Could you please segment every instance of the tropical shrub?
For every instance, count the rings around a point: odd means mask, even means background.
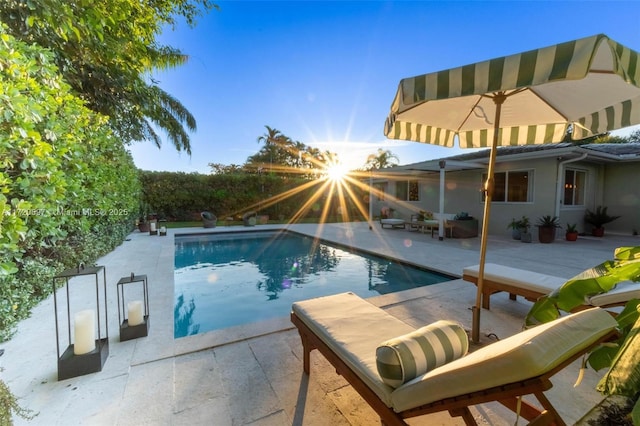
[[[290,219],[301,212],[303,217],[319,217],[323,207],[329,200],[329,189],[325,193],[319,192],[319,185],[310,185],[313,179],[267,174],[258,174],[240,170],[232,173],[206,175],[196,173],[140,171],[140,179],[143,189],[143,205],[150,207],[144,209],[161,218],[180,221],[189,220],[199,220],[201,211],[210,211],[219,218],[238,217],[248,211],[256,211],[260,214],[268,215],[273,219]],[[346,206],[352,218],[357,210],[348,196]],[[356,198],[363,199],[362,190],[352,189]],[[317,196],[314,202],[306,203]]]
[[[131,229],[137,209],[140,188],[135,167],[129,154],[106,126],[106,118],[87,109],[81,100],[71,93],[69,87],[61,78],[49,52],[35,45],[27,45],[8,35],[0,24],[0,340],[8,339],[17,321],[28,316],[31,307],[51,292],[49,285],[54,274],[81,261],[88,265],[115,247]]]
[[[614,259],[606,261],[577,275],[549,294],[537,300],[527,315],[525,321],[526,325],[530,326],[554,320],[560,316],[560,311],[569,312],[582,305],[588,297],[608,292],[615,288],[618,283],[625,281],[640,282],[640,247],[618,247],[614,253]],[[602,345],[591,352],[588,358],[589,365],[595,369],[610,368],[597,385],[597,390],[607,395],[616,394],[637,398],[640,388],[640,299],[631,299],[626,304],[623,310],[615,316],[621,336],[618,341]],[[633,411],[636,420],[640,419],[640,401],[635,404]]]

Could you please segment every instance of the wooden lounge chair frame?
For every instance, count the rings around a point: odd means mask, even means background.
[[[385,229],[383,228],[386,226],[384,225],[389,226],[393,229],[399,228],[406,229],[407,222],[401,219],[397,218],[381,218],[380,221],[381,228]]]
[[[478,425],[468,407],[474,405],[490,402],[498,402],[522,417],[530,421],[529,425],[562,425],[566,424],[543,392],[550,389],[553,385],[550,378],[565,367],[602,342],[614,339],[617,335],[617,331],[612,331],[595,343],[566,360],[556,367],[542,375],[519,382],[509,384],[433,402],[401,412],[396,412],[385,404],[348,365],[299,318],[293,311],[290,319],[297,328],[301,338],[303,349],[303,369],[306,374],[310,375],[310,352],[316,348],[335,368],[337,373],[343,377],[379,415],[383,425],[395,426],[406,425],[405,419],[447,410],[452,417],[462,417],[466,425]],[[521,399],[524,395],[534,395],[543,408],[539,408]]]
[[[501,292],[508,292],[510,300],[516,300],[517,296],[523,297],[527,300],[533,302],[537,301],[541,297],[547,294],[513,285],[503,282],[489,279],[485,276],[483,280],[482,299],[482,308],[489,310],[490,308],[490,299],[491,295]],[[478,276],[463,274],[462,280],[472,283],[477,286],[478,280]]]
[[[543,292],[511,284],[507,282],[490,278],[485,275],[483,280],[482,303],[482,308],[490,310],[490,299],[491,295],[501,292],[508,292],[510,300],[516,300],[517,296],[520,296],[531,302],[536,302],[539,298],[548,294],[552,289],[547,292]],[[624,299],[613,303],[591,305],[593,304],[586,304],[579,306],[572,311],[575,312],[597,306],[604,309],[624,306],[628,300]],[[477,286],[478,280],[478,276],[463,273],[462,280],[470,282]],[[540,274],[547,277],[563,281],[565,280],[551,275]]]

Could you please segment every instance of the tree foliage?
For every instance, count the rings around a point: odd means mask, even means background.
[[[183,64],[188,58],[177,49],[157,44],[156,37],[165,28],[174,26],[180,17],[193,26],[199,14],[216,6],[208,0],[155,0],[151,1],[119,0],[86,1],[44,0],[5,0],[0,10],[0,19],[7,24],[11,34],[29,44],[36,43],[54,52],[55,63],[75,94],[81,97],[89,108],[110,118],[110,124],[118,136],[125,141],[150,140],[159,146],[162,141],[153,126],[163,129],[176,148],[190,153],[190,141],[187,130],[193,131],[196,127],[195,119],[179,101],[161,89],[149,74],[155,69],[164,69]]]
[[[89,110],[61,78],[50,53],[37,46],[17,41],[0,27],[0,339],[6,339],[14,322],[27,316],[31,307],[50,292],[51,277],[55,272],[81,262],[90,263],[120,243],[130,229],[131,215],[137,209],[139,190],[136,171],[130,156],[106,125],[106,118]]]
[[[267,173],[273,173],[281,175],[299,175],[307,177],[314,177],[318,171],[322,170],[333,161],[337,161],[337,155],[329,151],[321,151],[316,148],[308,146],[301,142],[293,140],[278,130],[267,125],[265,134],[257,138],[258,143],[264,144],[257,153],[249,157],[243,167],[247,170],[252,170]]]
[[[367,159],[367,161],[364,167],[364,170],[377,170],[385,168],[392,167],[398,164],[398,157],[393,153],[389,150],[385,150],[379,147],[376,154],[371,154]]]

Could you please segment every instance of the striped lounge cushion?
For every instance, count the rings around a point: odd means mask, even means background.
[[[379,375],[386,384],[395,388],[435,368],[466,355],[469,345],[467,336],[462,326],[454,321],[441,320],[406,334],[381,343],[376,350],[376,363]]]

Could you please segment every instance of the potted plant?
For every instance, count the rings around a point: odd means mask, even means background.
[[[607,207],[598,206],[594,212],[587,209],[585,214],[584,221],[592,226],[592,235],[598,237],[602,237],[604,234],[604,229],[603,225],[613,221],[621,216],[611,216],[607,214]]]
[[[540,243],[551,243],[555,238],[555,233],[557,228],[560,228],[559,221],[558,217],[554,216],[547,215],[539,218],[536,225],[538,228],[538,235]]]
[[[139,218],[137,221],[137,225],[140,232],[149,232],[149,227],[148,216],[149,208],[148,204],[144,203],[141,203],[140,207],[140,211]]]
[[[510,228],[512,232],[511,233],[513,239],[516,240],[521,240],[522,220],[517,220],[514,218],[512,218],[512,221],[508,224],[507,228],[509,229]]]
[[[447,220],[447,225],[452,226],[451,233],[452,238],[472,238],[478,236],[478,220],[473,217],[466,212],[461,212],[456,214],[453,220]]]
[[[526,243],[531,243],[532,239],[532,236],[529,230],[530,226],[529,218],[525,216],[524,215],[520,221],[519,220],[520,226],[520,233],[521,239],[520,237],[521,242]]]
[[[578,237],[577,224],[571,224],[567,223],[566,231],[565,233],[565,237],[567,241],[576,241]]]

